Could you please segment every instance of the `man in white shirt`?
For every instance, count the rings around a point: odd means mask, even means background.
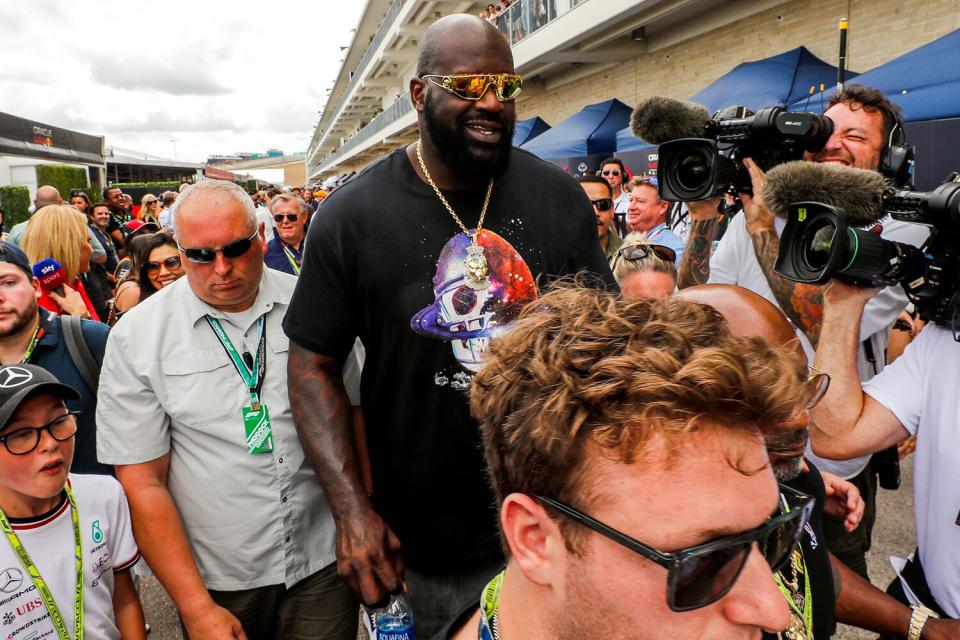
[[[743,212],[732,219],[726,232],[711,256],[711,249],[719,220],[716,201],[689,202],[691,221],[686,253],[680,265],[679,288],[704,283],[735,284],[750,289],[776,304],[794,325],[808,358],[811,362],[820,336],[823,310],[822,286],[791,282],[775,273],[773,266],[779,251],[779,239],[786,221],[774,216],[762,203],[763,172],[750,160],[746,160],[756,197],[741,193]],[[817,162],[832,162],[863,169],[879,170],[883,153],[899,120],[899,109],[877,90],[857,85],[849,85],[844,92],[833,97],[824,113],[834,121],[835,131],[822,150],[805,158]],[[876,474],[867,455],[844,461],[824,460],[807,451],[818,468],[851,481],[857,486],[867,503],[867,511],[860,528],[848,533],[836,519],[826,518],[824,528],[831,551],[845,563],[863,576],[868,578],[865,558],[875,517]],[[908,302],[902,289],[891,287],[882,292],[867,304],[861,327],[858,369],[861,380],[868,380],[882,369],[890,329]],[[891,220],[883,220],[882,237],[918,246],[927,238],[927,231],[922,226]]]
[[[831,375],[831,388],[813,413],[811,436],[814,449],[821,455],[842,459],[879,451],[917,435],[914,496],[918,551],[901,573],[901,580],[911,587],[907,593],[897,582],[889,592],[953,618],[960,617],[960,472],[960,441],[957,437],[956,418],[960,411],[960,396],[951,389],[960,378],[960,346],[949,329],[929,323],[898,360],[861,387],[854,358],[860,334],[859,319],[868,300],[877,290],[854,287],[833,280],[824,290],[823,329],[815,366]]]
[[[356,636],[357,604],[349,588],[337,574],[335,560],[335,526],[327,503],[298,439],[287,395],[287,358],[289,342],[280,326],[297,279],[264,267],[263,227],[257,224],[251,198],[235,184],[212,180],[193,185],[178,197],[175,228],[186,277],[133,309],[109,341],[103,365],[97,416],[99,460],[114,466],[129,498],[137,537],[145,558],[177,606],[190,639],[277,637],[353,640]],[[143,332],[144,323],[163,327],[163,331]]]

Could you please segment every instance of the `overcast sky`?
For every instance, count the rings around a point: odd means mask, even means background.
[[[323,103],[340,67],[345,45],[350,45],[364,0],[295,0],[248,1],[174,0],[0,0],[0,111],[65,128],[106,136],[106,144],[172,158],[175,144],[177,159],[199,162],[211,154],[279,148],[287,152],[305,151]]]

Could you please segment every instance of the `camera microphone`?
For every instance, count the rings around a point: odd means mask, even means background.
[[[705,107],[695,103],[676,100],[660,96],[654,96],[640,101],[631,116],[630,124],[631,130],[636,136],[652,144],[660,144],[673,140],[685,138],[699,138],[704,136],[707,125],[711,122],[711,116]]]
[[[66,273],[62,266],[55,260],[51,258],[47,258],[33,265],[32,270],[35,278],[39,281],[41,289],[44,294],[48,294],[52,291],[61,296],[65,294],[63,286],[67,281]]]
[[[791,204],[801,202],[816,202],[846,210],[849,223],[852,227],[863,227],[871,225],[884,218],[886,214],[883,203],[883,195],[886,184],[883,175],[877,172],[828,163],[819,163],[804,161],[792,161],[774,167],[767,174],[762,193],[764,203],[776,216],[786,219]]]

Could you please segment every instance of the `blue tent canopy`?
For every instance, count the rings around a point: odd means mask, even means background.
[[[632,108],[615,98],[601,103],[589,105],[531,141],[524,144],[522,148],[544,159],[555,159],[579,156],[612,155],[616,149],[616,133],[628,124]]]
[[[549,124],[538,116],[516,122],[512,141],[514,146],[520,146],[542,134],[551,128]]]
[[[901,108],[906,122],[933,120],[960,116],[960,29],[858,76],[857,83],[879,89]],[[834,88],[826,94],[835,92]]]
[[[764,107],[777,106],[785,107],[803,100],[810,95],[810,88],[836,84],[837,68],[814,55],[803,46],[766,59],[742,63],[690,98],[691,101],[703,105],[712,113],[723,107],[734,105],[744,105],[753,111]],[[628,128],[617,134],[617,151],[633,151],[648,148],[649,144],[635,137]],[[848,71],[846,75],[848,79],[858,75]],[[820,105],[811,101],[811,105]],[[799,108],[804,107],[801,101]]]

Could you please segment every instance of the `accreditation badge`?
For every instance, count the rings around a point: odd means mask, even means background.
[[[254,455],[273,452],[273,445],[272,430],[267,406],[261,403],[256,409],[251,406],[247,406],[242,409],[246,445],[249,454]]]

